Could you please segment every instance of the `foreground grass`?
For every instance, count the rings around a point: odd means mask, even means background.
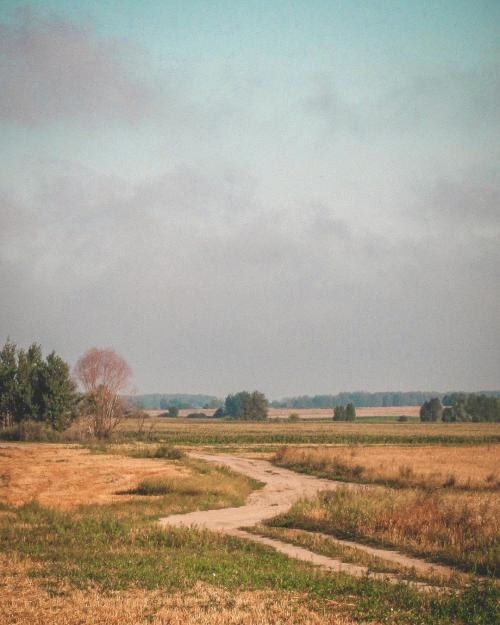
[[[499,464],[500,444],[483,445],[479,453],[476,446],[435,446],[414,447],[402,446],[298,447],[281,447],[271,460],[279,466],[329,479],[366,483],[382,484],[398,487],[447,488],[467,490],[498,490],[500,486]]]
[[[297,502],[288,512],[273,519],[270,523],[275,526],[325,532],[343,538],[359,540],[401,549],[414,555],[427,557],[435,561],[450,564],[468,571],[497,576],[500,572],[500,507],[498,497],[490,493],[445,493],[441,491],[397,490],[379,487],[357,489],[344,488],[334,491],[324,492],[315,497]]]
[[[289,559],[267,548],[226,536],[188,529],[170,528],[167,532],[145,521],[136,526],[139,514],[128,507],[117,517],[110,508],[100,509],[96,507],[72,514],[41,508],[34,503],[15,509],[0,524],[0,549],[11,557],[26,557],[37,564],[30,573],[34,578],[56,593],[63,583],[77,589],[96,588],[102,593],[132,589],[161,590],[172,593],[192,588],[200,582],[235,592],[266,590],[306,593],[309,606],[320,612],[333,602],[346,606],[354,618],[392,623],[453,623],[493,625],[499,617],[495,587],[475,585],[458,595],[437,596],[419,592],[403,586],[396,587],[366,579],[357,579],[344,575],[330,575]],[[189,506],[197,503],[186,495],[184,505]],[[179,499],[177,494],[175,509],[179,509]]]

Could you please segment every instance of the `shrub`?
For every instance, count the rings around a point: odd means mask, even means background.
[[[54,442],[60,440],[60,433],[43,423],[32,420],[24,420],[12,426],[0,430],[0,439],[8,441],[46,442]]]
[[[169,445],[163,445],[158,447],[154,453],[152,457],[157,458],[163,458],[172,460],[176,460],[184,458],[186,456],[185,452],[179,449]]]

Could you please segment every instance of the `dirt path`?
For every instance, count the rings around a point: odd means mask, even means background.
[[[162,526],[196,526],[233,535],[270,546],[284,554],[337,572],[343,571],[356,576],[370,575],[371,577],[400,582],[401,578],[391,574],[370,572],[367,567],[343,562],[276,539],[253,534],[239,528],[255,525],[288,510],[294,502],[305,496],[311,496],[322,490],[334,490],[340,487],[365,488],[359,485],[354,485],[313,477],[277,467],[264,460],[242,458],[228,455],[219,455],[192,453],[192,457],[210,462],[214,462],[227,466],[233,470],[265,483],[263,488],[252,493],[244,506],[174,515],[160,519]],[[390,562],[409,568],[413,568],[420,573],[449,577],[456,572],[448,567],[434,564],[393,551],[378,549],[349,541],[340,540],[327,536],[341,544],[359,549]],[[415,585],[428,588],[427,585],[415,582]]]

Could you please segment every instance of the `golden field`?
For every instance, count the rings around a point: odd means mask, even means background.
[[[500,444],[487,444],[480,447],[472,445],[451,446],[447,445],[409,446],[378,446],[343,446],[289,447],[278,451],[276,462],[282,466],[304,470],[310,469],[316,473],[330,477],[353,479],[357,481],[413,486],[450,486],[474,489],[497,489],[500,485]]]

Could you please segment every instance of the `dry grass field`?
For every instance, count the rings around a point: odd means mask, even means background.
[[[194,528],[160,528],[156,522],[159,517],[199,510],[239,506],[259,484],[226,468],[171,453],[173,449],[143,442],[87,448],[58,444],[0,444],[0,622],[12,625],[74,625],[82,623],[101,625],[153,624],[160,625],[254,625],[352,625],[356,623],[403,625],[495,625],[498,620],[498,598],[495,586],[473,583],[451,593],[423,593],[409,587],[378,580],[326,573],[306,563],[293,560],[263,545]],[[320,529],[336,531],[320,497],[301,504],[310,508],[292,509],[286,527],[307,525],[313,515]],[[362,498],[352,506],[346,501],[333,517],[343,523],[354,522],[353,510],[364,511],[380,525],[381,517],[376,514],[390,499],[378,497],[375,504]],[[391,510],[406,509],[412,511],[414,541],[418,544],[426,518],[413,506],[411,497],[402,489],[403,505],[386,508],[382,518],[391,521]],[[432,511],[434,516],[444,510],[469,532],[472,516],[453,516],[453,505],[443,508],[439,499]],[[474,530],[468,543],[464,534],[459,537],[471,553],[471,562],[479,557],[473,548],[485,534]],[[276,424],[252,424],[265,436]],[[321,551],[326,545],[303,536],[299,538]],[[207,424],[179,424],[188,427],[188,435]],[[219,424],[235,428],[252,429],[249,424]],[[362,523],[381,541],[372,524]],[[492,513],[480,510],[489,525]],[[358,553],[348,553],[349,559],[361,559]],[[169,456],[156,457],[162,448]],[[336,509],[330,498],[328,510]]]
[[[471,445],[453,446],[446,445],[418,446],[385,446],[289,447],[279,450],[275,459],[276,463],[282,466],[302,471],[311,472],[324,477],[376,483],[386,483],[402,486],[443,486],[491,490],[500,488],[500,444],[488,444],[479,448]]]
[[[116,493],[130,490],[142,480],[154,478],[179,478],[190,475],[191,471],[185,466],[177,466],[172,463],[167,464],[163,461],[114,455],[91,454],[88,450],[78,446],[31,444],[18,445],[14,444],[0,443],[0,501],[12,505],[20,505],[35,499],[43,506],[66,509],[75,508],[83,504],[107,504],[133,497]]]
[[[321,493],[315,497],[298,501],[289,511],[270,522],[274,526],[324,532],[342,538],[358,540],[401,549],[421,557],[429,557],[435,561],[454,565],[463,569],[495,576],[500,576],[500,498],[494,493],[472,492],[463,493],[414,489],[393,489],[377,486],[361,490],[343,489]]]
[[[450,563],[463,569],[498,576],[500,572],[500,518],[499,473],[500,444],[480,445],[391,446],[283,447],[275,454],[274,461],[278,466],[336,480],[385,485],[358,490],[345,489],[303,500],[272,522],[278,527],[324,532],[336,536],[403,549],[414,555],[431,558],[438,562]]]

